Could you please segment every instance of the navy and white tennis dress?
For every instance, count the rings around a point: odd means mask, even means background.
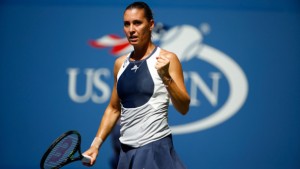
[[[121,103],[121,115],[120,119],[121,125],[120,135],[121,149],[120,158],[118,166],[118,169],[180,169],[185,168],[177,156],[173,147],[171,132],[168,123],[168,115],[169,95],[155,67],[156,62],[156,58],[159,54],[161,49],[157,46],[150,55],[146,59],[139,61],[130,61],[131,52],[127,57],[120,69],[117,76],[117,90]]]

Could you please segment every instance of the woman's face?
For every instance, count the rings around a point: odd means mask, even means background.
[[[154,25],[154,21],[152,20],[149,22],[145,16],[144,10],[143,9],[133,8],[125,11],[124,16],[124,31],[128,40],[131,45],[136,46],[142,46],[148,44],[151,39],[151,30],[153,29]]]

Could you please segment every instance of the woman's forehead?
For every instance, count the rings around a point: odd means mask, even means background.
[[[145,14],[143,9],[135,8],[129,8],[131,9],[127,9],[124,13],[124,20],[140,19],[144,19],[145,18]]]

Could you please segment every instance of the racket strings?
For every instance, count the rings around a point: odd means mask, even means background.
[[[66,162],[66,160],[68,160],[70,156],[72,156],[78,146],[79,142],[79,138],[78,135],[74,134],[72,134],[67,136],[58,142],[48,155],[48,156],[45,161],[44,165],[45,169],[53,169],[57,168],[62,164]]]

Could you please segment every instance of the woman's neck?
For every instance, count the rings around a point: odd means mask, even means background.
[[[134,47],[134,51],[132,56],[131,57],[132,59],[136,61],[138,60],[142,60],[152,53],[152,52],[155,48],[155,45],[152,43],[148,43],[150,44],[140,47]]]

